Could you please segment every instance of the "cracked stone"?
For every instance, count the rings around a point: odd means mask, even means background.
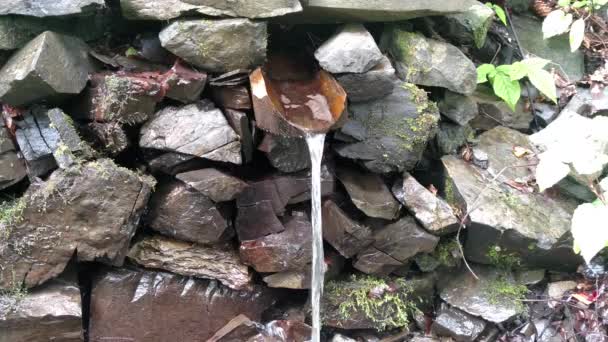
[[[211,199],[213,202],[223,202],[233,200],[248,186],[245,182],[237,178],[213,168],[208,168],[206,169],[196,170],[178,174],[177,173],[176,178],[182,181]]]
[[[322,208],[323,234],[324,240],[330,244],[342,255],[347,258],[350,258],[369,245],[373,242],[372,233],[370,228],[353,220],[332,200],[326,200],[323,204]]]

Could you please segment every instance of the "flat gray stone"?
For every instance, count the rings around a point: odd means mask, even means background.
[[[461,13],[448,15],[434,19],[437,25],[435,26],[443,37],[450,39],[454,44],[463,45],[474,45],[478,48],[482,48],[484,44],[488,30],[493,21],[495,15],[493,10],[479,1],[473,1],[470,7],[465,11]]]
[[[258,18],[265,18],[281,16],[290,13],[300,12],[303,8],[298,0],[239,0],[227,2],[223,1],[207,0],[121,0],[121,6],[123,15],[129,19],[146,20],[167,20],[176,18],[186,14],[195,13],[211,16],[224,17],[224,16],[235,17]]]
[[[266,58],[267,35],[267,27],[265,22],[254,22],[247,19],[225,19],[217,20],[198,19],[194,20],[177,20],[162,30],[159,35],[162,46],[171,52],[188,62],[206,71],[219,73],[231,71],[237,69],[250,69],[262,64]]]
[[[453,122],[463,126],[477,116],[479,112],[477,103],[474,98],[449,91],[446,91],[443,99],[438,103],[438,107],[441,114]]]
[[[441,198],[433,194],[408,173],[404,173],[403,178],[398,180],[394,185],[392,189],[394,195],[416,218],[425,229],[431,233],[441,235],[450,233],[457,230],[459,221],[453,212],[452,208]]]
[[[474,130],[468,125],[461,126],[450,122],[440,122],[438,131],[436,137],[438,152],[440,155],[457,154],[463,146],[469,142],[475,135]]]
[[[526,110],[524,101],[519,101],[516,106],[514,111],[502,100],[490,93],[492,91],[486,88],[482,88],[477,91],[470,97],[477,103],[478,111],[478,115],[469,122],[470,126],[475,129],[484,131],[499,126],[503,126],[522,131],[527,131],[533,119],[531,111]]]
[[[388,57],[384,56],[379,63],[368,71],[363,73],[349,73],[336,76],[337,80],[347,93],[347,97],[350,102],[363,102],[380,99],[391,94],[395,85],[396,77],[395,71]]]
[[[486,325],[485,321],[477,317],[468,314],[460,310],[443,305],[439,311],[431,327],[432,332],[437,335],[451,337],[456,341],[461,342],[473,342],[482,333]]]
[[[337,176],[344,186],[355,206],[365,213],[368,217],[383,218],[389,220],[396,218],[400,208],[399,204],[390,191],[380,176],[376,174],[362,172],[353,168],[340,168],[337,172]]]
[[[46,31],[32,40],[12,56],[0,70],[0,101],[13,106],[22,106],[43,100],[57,100],[68,95],[78,94],[85,86],[88,80],[88,75],[93,70],[88,55],[89,48],[83,41],[77,38]]]
[[[426,92],[409,83],[396,82],[392,93],[387,97],[367,102],[351,103],[349,107],[349,119],[339,131],[342,136],[351,139],[342,143],[336,143],[333,147],[340,156],[357,160],[372,172],[381,173],[410,170],[418,163],[429,140],[435,135],[439,114],[437,107],[428,100]]]
[[[363,73],[368,71],[375,66],[382,60],[383,56],[370,33],[365,28],[362,24],[349,24],[342,27],[316,50],[314,55],[322,68],[327,71],[333,73]]]
[[[233,200],[248,186],[245,182],[235,177],[213,168],[190,171],[182,173],[176,175],[176,178],[182,181],[211,199],[213,202],[223,202]]]
[[[220,109],[214,108],[204,101],[179,107],[167,107],[154,114],[149,121],[143,125],[140,135],[140,147],[149,148],[192,155],[197,157],[223,161],[238,164],[242,162],[239,137],[229,124]]]
[[[130,249],[128,257],[136,263],[146,268],[161,269],[180,275],[209,279],[216,279],[223,284],[235,290],[250,289],[251,277],[248,267],[241,263],[238,255],[230,244],[211,246],[206,246],[175,240],[158,235],[145,238],[137,243]]]
[[[83,340],[81,296],[78,284],[74,281],[62,279],[56,279],[40,287],[30,291],[22,297],[16,297],[10,293],[0,295],[0,339],[4,341],[48,341],[79,342]]]
[[[477,86],[477,75],[476,68],[472,61],[457,48],[451,44],[427,38],[421,34],[409,32],[397,25],[393,25],[386,28],[381,41],[382,46],[394,57],[395,67],[400,78],[408,82],[420,85],[446,88],[455,92],[467,95],[473,93]]]
[[[14,14],[26,16],[43,17],[56,16],[60,16],[85,13],[94,9],[105,6],[105,0],[58,0],[54,1],[42,0],[4,0],[0,5],[0,15],[5,15]]]

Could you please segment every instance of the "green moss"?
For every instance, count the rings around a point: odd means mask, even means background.
[[[384,330],[388,328],[401,327],[407,326],[409,322],[409,316],[418,310],[412,301],[407,297],[411,294],[412,289],[404,279],[388,280],[367,275],[358,276],[352,275],[348,285],[343,282],[334,281],[330,282],[326,285],[326,296],[333,299],[340,301],[338,306],[339,314],[342,319],[348,319],[355,313],[362,313],[364,316],[375,324],[378,330]]]
[[[26,202],[24,198],[20,198],[12,201],[7,201],[0,204],[0,238],[7,239],[11,233],[11,229],[12,225],[19,223],[23,220],[23,212],[26,206]]]
[[[20,302],[27,296],[28,292],[26,287],[20,282],[16,280],[15,272],[13,266],[12,273],[12,278],[10,287],[6,289],[0,290],[0,297],[2,297],[5,305],[9,312],[16,310]]]
[[[456,255],[460,254],[460,249],[457,241],[454,239],[447,242],[441,242],[436,248],[433,254],[443,266],[450,267],[454,267],[458,265],[458,261],[455,256]]]
[[[490,281],[484,289],[484,292],[488,295],[489,299],[492,304],[507,303],[516,303],[517,309],[521,312],[525,308],[523,301],[526,297],[526,295],[529,291],[526,286],[519,284],[514,284],[508,281],[504,277],[500,277],[497,279]]]
[[[497,245],[493,245],[488,248],[486,255],[489,260],[491,264],[503,270],[511,270],[520,266],[521,264],[521,260],[520,256],[515,253],[511,253],[503,251],[501,247]]]

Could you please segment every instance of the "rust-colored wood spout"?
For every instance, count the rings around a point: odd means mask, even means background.
[[[257,127],[278,135],[293,137],[302,136],[308,133],[326,133],[338,122],[346,107],[346,93],[332,75],[322,70],[309,70],[307,66],[300,66],[295,60],[289,59],[284,56],[277,56],[270,58],[267,63],[250,74],[253,104]]]

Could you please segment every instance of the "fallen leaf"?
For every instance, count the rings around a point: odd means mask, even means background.
[[[514,146],[512,151],[514,155],[518,158],[521,158],[526,155],[530,154],[534,154],[534,152],[524,147],[518,146]]]
[[[432,194],[436,196],[438,192],[437,188],[432,184],[431,183],[428,187],[428,189]]]

